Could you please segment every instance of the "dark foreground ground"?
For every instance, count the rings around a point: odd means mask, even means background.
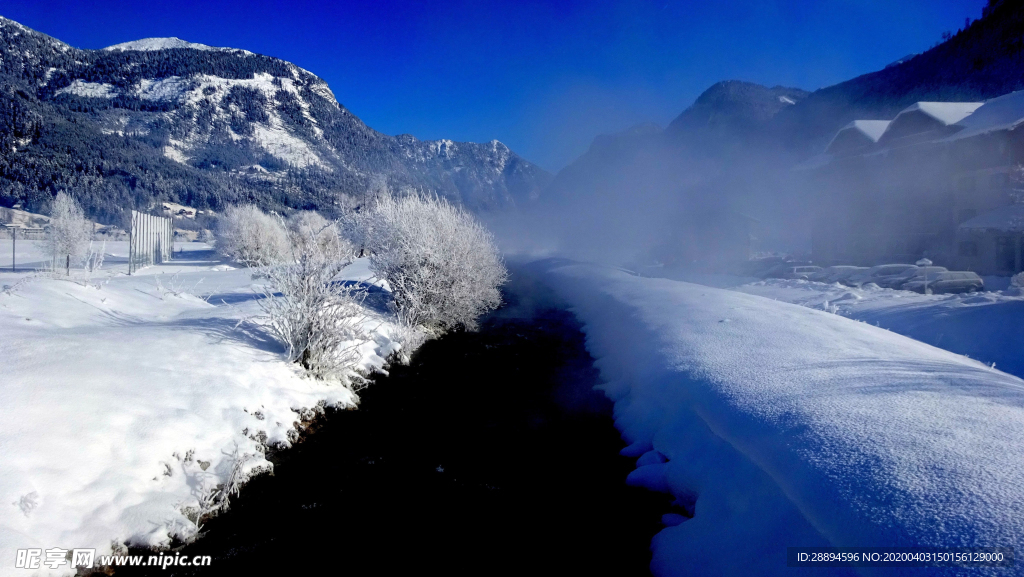
[[[634,460],[617,455],[623,444],[612,424],[610,403],[592,388],[598,378],[577,323],[524,274],[515,274],[503,308],[485,319],[479,332],[452,334],[423,346],[409,366],[395,367],[364,390],[359,410],[330,412],[300,444],[275,456],[275,475],[255,478],[232,503],[230,511],[206,523],[203,538],[179,551],[183,555],[212,555],[212,565],[201,569],[119,568],[115,575],[278,575],[338,574],[361,575],[648,575],[650,538],[661,528],[660,515],[668,509],[669,498],[623,484]]]

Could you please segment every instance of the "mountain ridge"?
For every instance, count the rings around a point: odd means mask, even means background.
[[[323,79],[289,62],[239,49],[209,47],[174,38],[146,39],[119,44],[100,50],[81,50],[0,16],[0,138],[0,205],[22,204],[38,212],[58,190],[67,190],[80,199],[90,213],[106,221],[117,221],[129,205],[143,209],[164,201],[217,210],[232,202],[254,202],[268,209],[315,208],[328,211],[358,203],[383,182],[396,191],[435,193],[477,211],[497,210],[532,202],[551,176],[498,142],[473,143],[444,140],[421,141],[407,135],[391,136],[373,130],[341,104]]]

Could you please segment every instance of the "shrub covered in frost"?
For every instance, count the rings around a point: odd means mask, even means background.
[[[259,303],[267,316],[269,330],[287,346],[289,360],[300,364],[313,376],[320,379],[347,382],[359,357],[357,347],[368,339],[362,327],[362,317],[357,290],[334,281],[334,277],[353,260],[350,245],[340,240],[334,226],[300,228],[293,235],[294,243],[292,256],[287,264],[263,267],[262,275],[267,281],[264,297]]]
[[[370,269],[390,284],[400,320],[414,326],[421,326],[432,332],[437,333],[460,327],[472,329],[481,314],[501,304],[500,286],[507,280],[507,272],[489,231],[467,212],[438,197],[409,196],[396,198],[388,193],[377,198],[373,207],[360,221],[363,241],[370,255]]]
[[[265,266],[285,262],[290,258],[291,248],[287,231],[279,218],[264,213],[254,205],[229,206],[218,222],[217,249],[224,255],[247,266]]]

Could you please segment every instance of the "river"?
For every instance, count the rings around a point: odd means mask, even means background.
[[[624,485],[635,461],[617,454],[624,445],[613,426],[610,402],[591,387],[600,381],[577,321],[526,269],[515,269],[505,292],[506,305],[483,319],[479,331],[454,333],[424,344],[407,366],[395,366],[363,390],[358,410],[327,411],[293,448],[274,454],[275,473],[254,478],[233,501],[229,511],[207,522],[202,538],[176,551],[184,556],[211,555],[211,566],[201,568],[118,568],[116,575],[250,575],[330,573],[365,575],[437,573],[448,575],[649,575],[650,539],[661,527],[661,514],[669,510],[669,497]]]

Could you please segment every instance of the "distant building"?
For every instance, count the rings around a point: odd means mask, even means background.
[[[162,202],[162,209],[165,217],[181,218],[194,219],[198,213],[202,215],[203,211],[198,211],[194,208],[178,204],[167,202]]]
[[[826,149],[826,153],[840,156],[852,153],[865,151],[877,143],[891,121],[886,120],[855,120],[839,130]]]
[[[1009,274],[1021,271],[1021,230],[995,216],[1024,210],[1016,205],[1012,176],[1024,159],[1024,108],[1024,92],[1016,92],[983,103],[969,102],[919,102],[903,110],[892,120],[857,120],[842,128],[831,141],[824,156],[805,166],[804,174],[816,193],[812,251],[815,263],[869,265],[887,262],[913,262],[925,255],[939,265],[987,274]]]
[[[959,225],[957,233],[957,260],[962,268],[993,274],[1007,274],[1022,271],[1022,247],[1024,247],[1024,204],[1015,204],[984,213]]]

